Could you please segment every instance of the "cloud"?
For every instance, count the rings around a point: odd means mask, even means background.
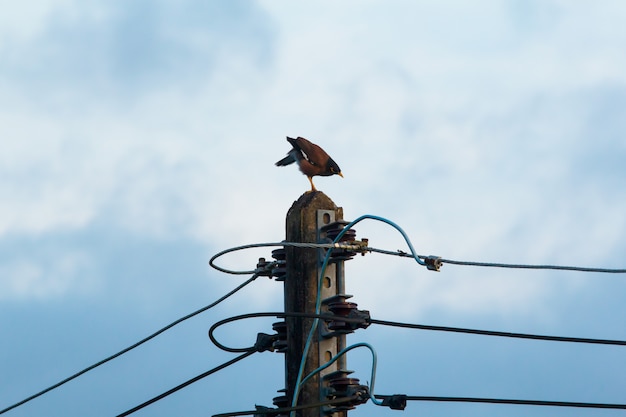
[[[239,123],[239,117],[226,115],[238,102],[247,89],[255,91],[255,75],[271,62],[273,35],[267,16],[254,3],[235,1],[222,4],[183,0],[174,4],[163,2],[80,4],[62,3],[56,7],[48,5],[44,16],[38,16],[28,36],[18,34],[16,27],[4,33],[1,47],[7,58],[0,65],[0,82],[6,89],[0,102],[1,136],[7,140],[0,158],[3,162],[0,172],[9,180],[0,184],[0,193],[12,197],[1,209],[0,233],[21,232],[38,234],[65,228],[79,229],[106,216],[132,230],[150,230],[157,236],[175,230],[206,203],[198,202],[222,169],[221,165],[212,166],[224,149],[232,146],[222,133],[230,123]],[[18,7],[11,12],[20,15]]]
[[[355,8],[340,4],[332,17],[311,6],[298,11],[289,6],[232,2],[222,5],[186,1],[172,5],[164,3],[62,7],[50,11],[30,36],[16,36],[1,76],[17,83],[8,86],[1,112],[3,136],[14,138],[1,156],[4,175],[13,180],[0,184],[0,192],[13,198],[1,208],[0,231],[4,236],[23,233],[41,236],[63,230],[84,230],[102,224],[125,233],[165,242],[180,238],[226,246],[282,239],[284,213],[307,184],[295,168],[277,169],[272,164],[287,151],[284,135],[304,135],[320,143],[337,159],[347,179],[320,179],[320,186],[353,218],[364,213],[383,214],[418,235],[420,247],[446,256],[501,261],[583,261],[601,264],[623,227],[618,214],[624,202],[600,184],[620,178],[620,130],[623,124],[619,110],[622,61],[610,41],[599,52],[579,34],[570,35],[582,11],[534,3],[522,12],[492,4],[485,8],[486,26],[467,19],[467,5],[450,14],[444,6],[412,5],[405,10],[377,9],[372,2],[358,9],[369,25],[345,23]],[[587,249],[585,232],[604,238],[595,250]],[[601,147],[589,133],[600,124]],[[580,218],[587,219],[587,231],[575,231]],[[597,42],[609,41],[601,31],[591,34]],[[44,92],[43,105],[32,98],[39,90]],[[499,296],[497,287],[479,294]],[[576,200],[579,191],[595,199]],[[308,25],[299,24],[299,13],[306,15]],[[597,164],[593,152],[609,162]],[[595,20],[611,14],[599,10]],[[439,29],[453,25],[456,33]],[[525,294],[541,291],[532,285]],[[605,221],[609,202],[611,223]],[[454,299],[449,294],[432,300]],[[400,16],[400,23],[384,16]]]
[[[341,166],[346,177],[319,178],[315,184],[342,207],[348,221],[368,212],[390,218],[405,229],[419,253],[461,260],[623,267],[626,201],[623,193],[625,56],[624,7],[618,2],[587,5],[560,1],[465,2],[291,1],[78,2],[74,0],[33,0],[28,6],[11,2],[0,15],[0,198],[0,297],[9,336],[2,348],[11,362],[3,391],[8,402],[17,401],[223,295],[245,279],[214,272],[206,263],[215,252],[239,244],[282,240],[287,209],[309,185],[294,165],[280,170],[272,165],[289,150],[284,135],[303,135],[322,145]],[[444,265],[440,273],[427,271],[411,260],[369,253],[346,264],[346,292],[375,318],[506,331],[624,339],[623,279],[618,275],[504,270]],[[589,397],[588,383],[602,387],[605,402],[614,402],[623,386],[624,372],[604,372],[618,359],[589,346],[568,356],[559,353],[573,346],[539,343],[523,342],[374,327],[349,337],[370,340],[379,353],[378,392],[439,391],[445,396],[470,387],[478,396],[537,398],[556,386],[551,399]],[[225,303],[74,383],[15,411],[31,415],[64,409],[76,397],[76,410],[95,409],[88,399],[100,392],[101,413],[120,412],[224,361],[205,337],[208,326],[227,315],[282,308],[281,284],[262,278]],[[202,397],[207,389],[218,394],[211,406],[215,412],[248,408],[246,404],[268,404],[283,383],[279,356],[262,362],[265,393],[259,391],[259,378],[240,377],[260,364],[238,365],[154,406],[154,412],[184,407],[192,414],[207,413]],[[407,250],[400,236],[388,227],[364,221],[355,229],[376,248]],[[223,327],[223,341],[242,347],[254,342],[255,331],[269,331],[257,320]],[[231,253],[218,263],[236,269],[253,269],[259,256],[270,257],[271,249]],[[363,382],[369,378],[371,356],[355,363],[351,352],[350,367]],[[247,382],[244,396],[225,393],[224,377]],[[418,345],[423,358],[419,373],[407,368]],[[120,388],[118,381],[130,381],[144,391]]]
[[[72,294],[88,294],[93,292],[97,285],[87,272],[92,262],[89,254],[79,251],[74,252],[64,251],[56,257],[47,257],[40,259],[33,256],[29,257],[19,256],[5,261],[0,264],[0,299],[18,301],[35,299],[40,300],[52,298],[62,298]]]
[[[0,66],[1,75],[21,84],[22,92],[33,94],[80,94],[94,94],[106,99],[115,96],[131,98],[149,91],[175,89],[194,89],[206,84],[218,69],[242,59],[245,65],[256,67],[266,65],[271,55],[272,32],[263,13],[254,3],[238,1],[221,3],[187,0],[175,3],[140,1],[129,4],[120,1],[86,5],[79,2],[74,4],[67,3],[48,10],[45,18],[39,17],[39,27],[35,34],[26,38],[5,33],[2,48],[5,58]]]

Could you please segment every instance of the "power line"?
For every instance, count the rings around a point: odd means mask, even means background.
[[[0,410],[0,414],[3,414],[45,394],[67,383],[92,370],[136,348],[175,326],[215,306],[228,298],[255,280],[259,276],[255,274],[252,277],[212,303],[189,314],[178,319],[141,340],[130,346],[92,365],[62,380],[55,384],[12,405]]]
[[[428,260],[442,264],[444,263],[461,266],[486,267],[500,268],[517,269],[544,270],[560,270],[581,272],[604,273],[613,273],[617,274],[626,273],[626,269],[614,268],[585,267],[577,266],[559,265],[537,264],[503,263],[455,260],[443,258],[436,256],[416,255],[423,260]],[[401,250],[392,251],[390,250],[368,247],[363,249],[364,251],[409,258],[414,258],[414,255]]]
[[[215,262],[218,258],[228,253],[252,248],[267,247],[284,247],[289,246],[294,247],[316,249],[340,249],[362,253],[377,253],[415,259],[422,265],[426,265],[432,270],[438,270],[442,263],[460,266],[485,267],[515,269],[540,270],[556,270],[580,272],[622,274],[626,273],[626,269],[622,268],[609,268],[546,264],[497,263],[493,262],[469,261],[456,260],[444,258],[437,256],[428,256],[410,253],[400,250],[395,251],[370,247],[363,243],[349,244],[351,243],[310,243],[290,242],[284,241],[282,242],[267,242],[250,244],[233,247],[222,251],[214,255],[209,261],[209,265],[215,269],[225,273],[238,275],[255,273],[257,270],[232,270],[216,265]]]
[[[391,395],[375,395],[370,397],[373,401],[375,397],[383,402],[384,405],[388,405],[393,400],[401,406],[391,407],[397,409],[403,409],[407,401],[455,402],[472,403],[503,404],[510,405],[544,406],[600,409],[626,409],[626,404],[595,403],[555,401],[506,399],[488,398],[461,397],[423,396]],[[325,402],[285,408],[275,408],[259,407],[255,410],[215,414],[211,417],[232,417],[250,415],[258,415],[262,414],[275,415],[310,408],[319,408],[323,406],[334,405],[353,401],[358,398],[347,397],[349,398],[340,398]]]
[[[288,246],[304,248],[327,249],[325,265],[328,261],[330,253],[335,249],[352,251],[362,253],[371,252],[412,258],[419,264],[438,271],[441,264],[446,263],[454,265],[519,269],[543,269],[603,273],[626,273],[626,269],[598,268],[573,266],[517,264],[452,260],[439,257],[418,255],[415,251],[407,235],[401,227],[389,220],[378,216],[364,215],[347,225],[344,231],[363,220],[369,219],[383,222],[395,228],[402,236],[410,249],[410,253],[401,250],[393,251],[369,247],[366,240],[346,243],[338,243],[341,233],[333,243],[316,243],[284,242],[250,244],[227,249],[216,254],[209,261],[210,266],[220,271],[231,274],[254,274],[251,278],[214,302],[173,322],[134,344],[74,374],[67,378],[0,411],[3,414],[61,386],[70,381],[136,348],[178,324],[211,308],[223,301],[262,275],[271,276],[269,272],[275,263],[269,263],[252,271],[236,271],[216,266],[214,261],[225,254],[244,249],[273,246]],[[540,340],[626,346],[626,341],[538,335],[462,328],[404,323],[373,319],[369,319],[367,325],[374,324],[423,330],[441,331],[472,334]],[[228,322],[244,318],[268,316],[287,317],[287,313],[255,313],[257,314],[239,316],[216,323],[209,332],[212,341],[220,348],[234,352],[244,352],[240,359],[256,351],[255,347],[242,349],[227,348],[216,341],[212,334],[217,327]],[[133,412],[174,392],[228,365],[228,363],[191,380],[129,411]],[[320,319],[339,319],[345,322],[362,323],[362,318],[354,319],[343,317],[324,315],[318,314],[299,314],[299,316]]]
[[[457,397],[424,396],[388,395],[376,395],[376,397],[384,401],[393,398],[397,398],[401,400],[416,401],[452,402],[475,403],[501,404],[516,405],[544,406],[561,407],[587,408],[598,409],[626,409],[626,404],[593,403],[581,402],[550,401],[536,400],[501,399],[493,398]]]
[[[259,415],[264,414],[273,416],[274,415],[283,415],[290,412],[314,408],[318,408],[335,405],[348,404],[352,403],[356,401],[361,401],[362,397],[359,395],[353,395],[355,396],[337,398],[322,402],[289,407],[273,408],[257,406],[256,410],[243,411],[223,413],[213,415],[212,417],[233,417],[251,415]]]
[[[320,269],[319,276],[317,280],[317,290],[315,306],[315,313],[320,314],[322,301],[321,297],[323,278],[325,275],[325,271],[329,263],[332,252],[335,246],[339,246],[342,236],[354,225],[365,219],[374,217],[366,215],[360,217],[353,221],[346,224],[333,240],[332,243],[333,247],[329,248],[326,252],[323,262]],[[319,318],[315,318],[312,324],[304,346],[302,352],[298,373],[296,378],[292,400],[292,407],[297,405],[301,384],[303,383],[304,371],[309,350],[314,338],[315,333],[319,322]],[[398,226],[387,220],[381,220],[397,228],[403,235],[413,254],[414,252],[413,248],[408,238]],[[295,411],[291,411],[289,414],[290,417],[295,417]],[[373,379],[375,376],[375,365],[372,374]],[[421,260],[416,259],[418,263],[423,264]],[[372,347],[372,352],[375,358],[375,352]]]
[[[494,267],[498,268],[521,269],[550,270],[559,270],[583,272],[606,273],[626,273],[626,269],[599,268],[593,267],[568,266],[556,265],[541,265],[519,264],[494,263],[488,262],[460,261],[440,258],[440,262],[445,263],[463,266]]]
[[[180,390],[204,378],[237,362],[255,353],[255,351],[251,351],[243,353],[239,356],[224,363],[189,380],[163,393],[158,395],[147,401],[120,414],[115,417],[124,417],[129,415]]]
[[[219,258],[229,253],[248,249],[266,247],[293,247],[311,249],[331,249],[360,250],[367,246],[363,244],[329,243],[307,243],[282,241],[280,242],[270,242],[254,243],[232,247],[221,251],[212,256],[209,261],[209,265],[213,268],[221,272],[234,275],[247,275],[258,272],[258,270],[233,270],[216,265],[215,261]]]
[[[266,312],[244,314],[227,318],[213,324],[209,331],[209,336],[213,343],[221,349],[233,352],[238,351],[249,351],[257,348],[255,346],[241,349],[225,347],[214,338],[214,331],[219,327],[225,324],[244,319],[262,317],[271,317],[284,318],[289,317],[314,318],[318,320],[335,320],[367,326],[373,324],[419,330],[439,331],[480,335],[575,343],[626,346],[626,341],[620,340],[597,339],[529,334],[464,328],[415,324],[359,317],[342,316],[327,314],[296,313],[278,312]],[[404,409],[407,400],[421,401],[460,402],[489,403],[500,404],[588,408],[603,409],[626,409],[626,405],[618,404],[575,402],[532,400],[520,400],[466,397],[446,397],[397,395],[393,396],[377,395],[370,391],[370,397],[376,405],[388,406],[394,409]],[[373,359],[371,380],[373,389],[376,374],[376,353],[370,345],[357,343],[340,352],[324,365],[312,371],[310,375],[301,380],[301,384],[305,383],[312,375],[324,369],[348,351],[357,347],[366,346],[372,351]],[[236,416],[254,414],[271,414],[292,412],[299,409],[292,402],[292,407],[284,409],[268,409],[262,412],[241,412],[220,414],[213,417],[219,417]]]
[[[288,415],[293,416],[298,400],[299,388],[309,377],[302,378],[308,349],[320,319],[325,319],[320,313],[320,287],[331,252],[335,249],[339,249],[364,254],[368,252],[374,252],[411,258],[421,265],[426,267],[430,270],[438,271],[443,263],[466,266],[498,267],[503,268],[539,270],[543,269],[603,273],[626,273],[626,269],[595,268],[572,266],[548,265],[510,264],[488,262],[458,261],[435,256],[428,256],[418,255],[414,249],[408,236],[401,227],[389,220],[378,216],[364,215],[344,226],[332,243],[301,243],[295,242],[263,243],[241,246],[225,250],[212,257],[209,263],[214,268],[226,273],[239,274],[250,271],[234,271],[219,267],[214,264],[214,260],[227,253],[253,247],[273,246],[327,249],[321,269],[316,300],[315,314],[307,315],[314,320],[304,346],[291,403],[292,407]],[[369,247],[367,240],[338,243],[342,234],[356,224],[365,219],[369,219],[383,222],[395,228],[403,237],[410,250],[410,254],[399,250],[395,252]],[[366,327],[370,324],[376,324],[424,330],[432,330],[493,336],[576,343],[589,343],[609,345],[626,345],[624,341],[539,335],[437,326],[430,326],[369,319],[369,313]],[[244,318],[242,315],[213,324],[209,332],[210,339],[220,348],[234,352],[248,349],[234,349],[223,346],[214,338],[213,333],[216,328],[228,322]],[[526,401],[521,403],[540,405],[582,406],[579,404],[591,405],[587,403],[541,402]],[[318,368],[309,375],[314,374],[332,363],[332,359],[326,364]],[[249,317],[258,317],[274,315],[270,314],[263,314],[243,315]],[[344,322],[349,322],[345,316],[339,317],[331,317]],[[292,314],[277,314],[276,317],[288,317]],[[355,323],[364,322],[363,318],[359,318]],[[375,379],[375,365],[372,374],[372,379]],[[493,401],[504,402],[510,401],[497,399]],[[302,318],[306,315],[297,314]],[[273,261],[272,266],[278,263]],[[270,277],[272,272],[267,273]]]
[[[375,350],[369,343],[359,342],[343,349],[323,365],[314,370],[308,375],[302,379],[300,386],[302,386],[312,377],[330,366],[341,357],[341,356],[354,349],[362,347],[369,349],[372,355],[372,361],[371,378],[369,384],[369,393],[373,392],[375,384],[377,365],[377,355]],[[377,405],[381,405],[383,403],[370,395],[373,403]]]
[[[554,336],[530,334],[484,330],[464,328],[427,325],[404,323],[389,321],[374,319],[368,320],[372,324],[421,330],[437,331],[461,333],[481,335],[538,340],[577,343],[626,346],[626,341],[622,340],[592,339],[588,338]]]
[[[589,338],[557,336],[530,334],[465,328],[416,324],[391,321],[369,318],[340,316],[329,314],[297,313],[275,312],[260,312],[258,313],[251,313],[234,316],[218,321],[211,326],[208,333],[211,340],[217,347],[223,350],[231,352],[243,352],[254,350],[254,346],[243,348],[233,348],[225,346],[218,341],[214,335],[215,330],[223,325],[236,321],[252,318],[269,317],[283,318],[288,317],[314,318],[331,321],[336,320],[348,323],[363,324],[365,327],[371,324],[420,330],[448,332],[503,337],[562,342],[607,345],[626,346],[626,340],[597,339]]]

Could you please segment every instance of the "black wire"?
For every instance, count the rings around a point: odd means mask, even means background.
[[[420,330],[438,331],[481,335],[503,337],[550,341],[576,343],[626,346],[626,341],[621,340],[598,339],[574,337],[553,336],[519,333],[486,330],[452,327],[416,324],[396,322],[369,318],[369,319],[347,317],[328,314],[296,313],[275,312],[262,312],[258,313],[251,313],[234,316],[221,320],[213,324],[209,330],[209,337],[216,346],[221,349],[230,352],[244,352],[257,349],[255,346],[244,348],[233,348],[225,346],[216,340],[214,334],[215,330],[223,325],[236,321],[250,318],[271,317],[282,318],[289,317],[312,318],[318,318],[324,320],[333,320],[342,321],[348,323],[367,324],[371,324]]]
[[[584,408],[603,409],[626,409],[626,404],[589,403],[583,402],[546,401],[538,400],[527,400],[505,399],[485,398],[463,397],[450,397],[428,396],[402,396],[405,400],[416,401],[454,402],[477,403],[520,405],[547,406]],[[375,397],[383,400],[395,396],[383,395],[375,395]]]
[[[564,342],[593,344],[626,346],[626,341],[619,340],[596,339],[573,337],[551,336],[508,332],[484,330],[463,328],[415,324],[403,323],[383,320],[371,319],[369,323],[388,326],[424,330],[462,333],[513,338],[553,341]]]
[[[324,320],[335,320],[347,323],[354,323],[359,324],[365,321],[361,318],[354,318],[329,314],[322,314],[295,312],[260,312],[256,313],[249,313],[230,317],[219,321],[213,324],[208,331],[208,335],[213,344],[220,349],[232,353],[237,353],[258,350],[256,345],[244,348],[233,348],[224,345],[217,340],[214,335],[215,330],[223,325],[236,321],[252,318],[272,317],[281,318],[291,317],[304,318],[318,318]]]
[[[336,319],[340,318],[337,316],[326,314],[300,313],[296,312],[291,313],[281,312],[261,312],[259,313],[251,313],[234,316],[221,320],[213,324],[208,331],[208,335],[213,344],[220,349],[229,352],[236,353],[252,351],[256,350],[256,346],[252,346],[244,348],[233,348],[223,345],[215,338],[214,333],[217,328],[225,324],[235,321],[252,318],[271,317],[281,318],[290,317],[310,318],[331,319]],[[363,320],[357,319],[352,319],[341,317],[341,320],[345,322],[360,322]]]
[[[120,414],[115,417],[124,417],[129,415],[180,390],[210,375],[235,363],[255,353],[255,351],[249,351],[216,367],[197,376],[147,401]]]
[[[292,407],[272,408],[260,408],[256,410],[223,413],[212,415],[212,417],[232,417],[250,415],[266,414],[271,415],[283,414],[291,412],[305,409],[320,408],[325,406],[342,404],[345,403],[350,403],[354,401],[358,401],[363,398],[359,395],[352,395],[354,396],[337,398],[323,402],[316,403],[296,406]]]
[[[231,296],[256,279],[259,276],[255,274],[249,279],[228,293],[212,303],[181,318],[173,322],[134,344],[86,368],[41,391],[26,398],[4,409],[0,410],[1,415],[28,402],[43,395],[88,372],[130,351],[152,339],[176,325],[205,311],[215,306],[226,299]]]

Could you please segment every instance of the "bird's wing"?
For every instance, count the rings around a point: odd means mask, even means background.
[[[320,157],[326,156],[326,153],[318,146],[304,138],[299,137],[295,139],[288,138],[289,141],[296,150],[299,151],[303,158],[307,161],[312,165],[317,166],[321,166],[323,161],[320,160]]]

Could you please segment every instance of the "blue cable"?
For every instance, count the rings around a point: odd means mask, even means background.
[[[391,226],[397,230],[401,234],[408,246],[410,250],[412,256],[418,264],[423,266],[427,266],[426,262],[422,260],[416,252],[408,236],[402,228],[391,220],[379,216],[373,215],[367,215],[363,215],[347,225],[344,229],[345,230],[349,229],[354,225],[365,219],[369,219],[379,221],[387,224]]]
[[[369,349],[372,354],[372,362],[371,381],[369,389],[370,393],[370,398],[375,405],[381,406],[384,401],[376,399],[373,392],[374,390],[375,381],[377,364],[377,355],[375,350],[370,344],[363,342],[359,342],[343,349],[334,356],[330,361],[323,365],[313,371],[303,379],[301,385],[302,385],[312,377],[316,374],[322,371],[327,368],[340,358],[343,355],[349,351],[361,347],[365,347]]]
[[[408,236],[400,226],[390,220],[379,216],[366,214],[347,224],[334,239],[332,243],[336,245],[346,232],[355,225],[364,220],[369,219],[379,221],[387,224],[393,227],[402,235],[410,250],[412,256],[419,265],[426,266],[425,262],[419,258]],[[293,394],[292,407],[296,406],[298,401],[299,393],[302,383],[302,378],[307,357],[313,337],[319,322],[319,318],[315,318],[305,344]],[[321,287],[326,268],[327,268],[333,248],[330,248],[327,252],[322,265],[318,282],[315,313],[319,315],[321,307]],[[295,412],[293,410],[289,416],[294,417]]]

